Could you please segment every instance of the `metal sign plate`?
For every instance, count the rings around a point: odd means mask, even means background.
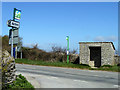
[[[17,46],[17,51],[20,52],[21,50],[21,46]]]
[[[19,28],[20,24],[19,22],[11,20],[8,20],[7,23],[8,27]]]
[[[14,37],[13,39],[13,43],[14,45],[18,44],[19,40],[19,37]],[[9,45],[11,45],[11,38],[9,38]]]
[[[15,19],[20,20],[21,14],[21,10],[15,9]]]
[[[13,37],[17,37],[19,35],[18,31],[19,33],[18,29],[14,29],[13,32]],[[9,32],[9,37],[10,39],[12,34],[11,33],[12,29],[10,29]]]

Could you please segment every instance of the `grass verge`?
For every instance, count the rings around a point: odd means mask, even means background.
[[[9,85],[11,84],[9,84],[2,88],[2,90],[16,89],[21,89],[19,88],[23,89],[21,88],[25,89],[34,90],[34,88],[31,84],[31,83],[28,82],[25,77],[20,74],[21,75],[17,75],[17,77],[15,81],[13,81],[13,84]]]
[[[99,68],[92,68],[88,65],[84,64],[75,64],[71,63],[67,64],[66,62],[52,62],[46,61],[48,62],[40,60],[35,60],[21,59],[16,59],[15,61],[16,63],[25,64],[37,65],[50,66],[63,67],[73,68],[84,69],[93,70],[97,70],[108,71],[119,72],[120,70],[119,66],[115,65],[114,66],[106,65],[102,66]]]
[[[92,68],[89,70],[98,70],[107,71],[120,72],[120,67],[116,65],[113,66],[109,65],[105,65],[103,66],[99,67],[101,68]]]
[[[84,64],[78,65],[80,64],[74,64],[70,63],[68,64],[65,62],[52,62],[48,61],[36,60],[20,59],[16,59],[15,61],[16,63],[25,64],[37,65],[50,66],[63,67],[77,68],[86,69],[90,68],[90,66]]]

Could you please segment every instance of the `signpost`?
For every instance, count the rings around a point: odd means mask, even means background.
[[[17,44],[18,42],[18,34],[17,37],[14,37],[14,34],[17,34],[17,31],[13,31],[19,28],[20,27],[20,23],[16,21],[15,20],[15,19],[20,20],[21,14],[21,10],[19,10],[15,8],[14,9],[13,16],[13,20],[8,20],[7,23],[8,27],[12,27],[12,28],[9,34],[10,34],[9,37],[9,44],[11,44],[11,55],[13,58],[13,44]],[[13,41],[14,41],[14,42],[13,43]]]
[[[67,43],[67,63],[69,63],[69,36],[66,37]]]

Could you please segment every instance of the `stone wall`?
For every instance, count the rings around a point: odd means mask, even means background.
[[[80,56],[79,54],[80,58],[80,64],[89,64],[89,51],[88,53],[89,49],[88,51],[88,45],[83,43],[84,44],[80,44],[80,54],[79,52]]]
[[[2,61],[1,59],[2,67],[2,83],[4,87],[6,84],[10,84],[14,81],[16,77],[15,72],[16,71],[15,68],[15,62],[14,58],[12,58],[8,52],[9,51],[3,50],[2,53]]]
[[[70,62],[75,64],[79,64],[79,55],[77,54],[70,54],[69,58]]]
[[[88,64],[88,65],[92,63],[89,61],[91,61],[90,58],[90,47],[101,47],[101,65],[114,65],[114,56],[115,50],[114,46],[112,42],[82,42],[78,43],[80,44],[80,56],[79,54],[80,58],[80,63],[84,64]]]
[[[101,46],[101,65],[114,65],[114,57],[115,51],[112,44],[110,43],[102,43]]]
[[[116,55],[114,57],[114,64],[117,64],[115,65],[120,64],[120,56]]]

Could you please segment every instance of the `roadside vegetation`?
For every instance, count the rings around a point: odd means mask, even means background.
[[[66,52],[66,48],[64,47],[59,46],[55,45],[51,46],[51,51],[47,52],[46,51],[39,48],[38,49],[38,44],[36,44],[32,46],[30,47],[32,48],[28,47],[24,47],[23,45],[22,50],[22,57],[26,59],[38,61],[37,60],[49,61],[54,62],[58,61],[56,62],[65,62],[67,57]],[[6,35],[2,37],[2,49],[4,49],[8,51],[10,54],[11,52],[11,48],[9,44],[9,37]],[[78,50],[74,49],[70,51],[70,62],[79,63],[77,62],[76,61],[77,57],[76,55],[76,51]],[[20,58],[21,53],[19,51],[17,54],[18,59],[19,58]],[[20,44],[22,44],[22,41],[20,37]]]
[[[49,66],[63,67],[74,68],[88,69],[90,68],[90,66],[85,64],[75,64],[71,63],[67,64],[66,62],[53,62],[49,61],[37,60],[39,61],[25,59],[16,59],[15,61],[16,63],[25,64],[36,65]]]
[[[116,65],[113,66],[109,65],[104,65],[99,68],[92,68],[89,70],[98,70],[107,71],[120,72],[120,66]]]
[[[21,75],[18,75],[15,81],[11,84],[9,84],[3,87],[2,90],[16,89],[23,89],[21,88],[25,89],[34,90],[34,87],[27,81],[25,77],[20,74]]]
[[[49,66],[63,67],[72,68],[82,69],[93,70],[97,70],[108,71],[119,72],[120,70],[119,66],[115,65],[114,66],[108,65],[101,66],[100,68],[92,68],[88,65],[84,64],[75,64],[71,63],[67,64],[66,62],[53,62],[40,60],[36,61],[35,60],[21,59],[16,59],[15,61],[16,63],[25,64],[36,65]]]
[[[91,68],[90,66],[83,64],[79,64],[79,55],[75,53],[78,51],[75,49],[71,51],[70,52],[70,62],[68,65],[66,62],[67,55],[66,54],[66,49],[65,47],[55,46],[55,45],[51,47],[51,51],[49,52],[47,52],[38,48],[38,44],[36,44],[34,45],[30,48],[31,47],[22,47],[23,59],[16,59],[16,63],[21,63],[28,64],[37,65],[52,66],[63,67],[78,68],[82,69],[97,70],[112,71],[116,72],[120,71],[119,69],[120,65],[119,66],[117,65],[112,66],[108,65],[105,65],[99,68]],[[10,52],[10,46],[8,45],[9,41],[9,37],[6,35],[2,37],[2,43],[3,49],[5,49]],[[20,58],[20,54],[18,51],[18,56],[16,57]],[[19,42],[22,43],[22,41]]]

